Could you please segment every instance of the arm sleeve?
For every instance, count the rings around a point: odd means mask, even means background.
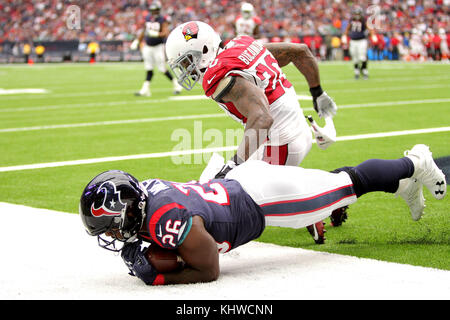
[[[169,203],[156,210],[152,215],[148,223],[149,231],[153,240],[160,246],[167,249],[175,249],[182,244],[190,230],[192,223],[192,215],[182,206],[175,202],[173,203]]]

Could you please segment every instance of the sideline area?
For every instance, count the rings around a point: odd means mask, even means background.
[[[446,300],[450,298],[450,271],[385,262],[267,244],[252,242],[221,256],[221,276],[217,282],[201,284],[150,287],[143,284],[139,279],[129,276],[120,256],[98,247],[96,238],[87,236],[78,215],[5,203],[0,203],[0,216],[3,228],[1,250],[3,258],[0,271],[0,299],[37,299],[42,300],[89,299],[216,300],[232,299],[237,300],[267,300],[358,299],[431,299]]]

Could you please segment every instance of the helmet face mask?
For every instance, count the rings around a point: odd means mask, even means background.
[[[112,170],[101,173],[91,180],[84,190],[80,200],[79,213],[86,230],[89,235],[98,237],[98,241],[100,246],[109,250],[116,251],[121,251],[115,247],[116,240],[123,242],[130,242],[134,240],[142,226],[145,215],[146,191],[136,178],[122,171],[116,170]]]
[[[203,74],[198,66],[201,60],[202,53],[198,51],[190,50],[171,63],[170,62],[170,67],[177,78],[180,85],[184,88],[189,91],[193,88],[195,84],[203,78]]]
[[[197,82],[202,82],[204,74],[209,65],[214,61],[219,50],[221,39],[219,35],[207,24],[200,21],[191,21],[180,25],[173,29],[169,35],[166,42],[166,53],[169,65],[180,85],[187,90],[191,90]]]

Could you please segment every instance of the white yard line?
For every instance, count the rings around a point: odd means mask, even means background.
[[[44,130],[66,128],[86,127],[90,126],[109,125],[152,122],[178,120],[224,117],[227,115],[223,113],[218,113],[216,114],[190,115],[184,116],[165,117],[155,118],[131,119],[106,121],[70,124],[50,125],[27,127],[8,128],[0,129],[0,133],[12,132],[29,131]],[[417,100],[395,101],[378,102],[357,104],[339,105],[338,108],[343,109],[376,107],[405,105],[426,104],[437,104],[450,102],[450,98],[444,98],[442,99],[427,99]],[[123,101],[121,102],[101,103],[94,103],[67,105],[66,106],[60,105],[26,108],[0,109],[0,112],[7,112],[33,110],[33,111],[42,110],[47,110],[50,108],[57,109],[70,106],[75,107],[91,107],[107,105],[108,106],[114,105],[127,104]],[[176,97],[168,98],[172,101],[185,101],[201,99],[207,99],[201,96],[190,96],[189,98],[185,97]],[[142,100],[135,103],[157,103],[166,102],[166,100]],[[311,98],[306,96],[298,96],[300,100],[311,100]],[[303,111],[313,111],[313,108],[303,108]]]
[[[140,159],[157,158],[169,157],[218,152],[224,152],[236,150],[238,146],[227,146],[223,147],[199,149],[195,149],[176,151],[132,155],[98,158],[77,160],[56,162],[32,164],[14,166],[0,167],[0,172],[7,172],[16,171],[37,169],[58,167],[67,166],[91,164],[98,163]],[[441,132],[446,132],[450,131],[450,127],[442,127],[438,128],[432,128],[412,130],[385,132],[337,137],[337,141],[345,141],[367,139],[407,135],[432,133]]]
[[[227,147],[223,147],[203,149],[187,150],[166,152],[121,156],[99,158],[67,161],[34,164],[24,165],[5,167],[0,167],[0,172],[4,172],[25,170],[57,167],[90,164],[98,163],[140,159],[157,158],[169,157],[176,156],[198,154],[218,152],[222,152],[231,151],[238,148],[234,146],[229,146]]]
[[[206,101],[210,100],[203,95],[194,95],[192,96],[176,96],[163,99],[157,99],[145,98],[137,100],[126,100],[106,102],[81,103],[73,104],[50,105],[44,106],[10,108],[0,109],[0,113],[40,111],[61,109],[70,108],[102,107],[117,106],[131,104],[147,104],[164,103],[178,101],[183,101],[202,100]],[[358,104],[338,105],[338,108],[356,108],[369,106],[371,107],[384,106],[397,105],[420,104],[431,103],[429,104],[450,102],[450,98],[443,98],[441,99],[429,99],[413,100],[391,101],[376,102],[365,104]],[[304,95],[297,95],[298,99],[301,100],[310,101],[312,97]],[[303,110],[307,111],[312,110],[312,108],[304,108]]]
[[[403,105],[424,104],[436,104],[450,102],[450,98],[445,98],[441,99],[426,99],[416,100],[396,101],[376,102],[370,103],[354,104],[344,105],[340,105],[337,107],[342,109],[348,108],[354,108],[375,107],[390,106]]]
[[[2,96],[0,100],[4,101],[9,100],[44,99],[63,98],[76,97],[103,96],[132,94],[137,91],[132,89],[128,90],[112,90],[98,91],[76,92],[62,93],[48,92],[44,95],[14,95]],[[444,83],[439,84],[402,86],[388,86],[390,87],[382,86],[380,87],[372,86],[368,88],[358,88],[336,89],[329,90],[329,92],[337,92],[341,93],[345,92],[352,93],[364,92],[383,91],[395,91],[408,90],[412,91],[421,90],[425,90],[437,88],[446,88],[450,87],[450,84]],[[154,88],[151,92],[171,92],[172,88]]]
[[[181,120],[198,119],[213,118],[228,117],[225,113],[215,114],[203,114],[195,115],[177,116],[169,117],[151,118],[133,119],[125,120],[103,121],[98,122],[78,123],[72,124],[50,125],[42,126],[26,127],[12,128],[0,129],[0,133],[13,132],[30,131],[43,130],[58,129],[69,128],[84,127],[95,126],[116,125],[121,124],[144,123],[153,122],[170,121]]]
[[[15,95],[20,94],[18,95],[29,94],[44,94],[49,93],[49,91],[45,89],[37,88],[32,88],[12,89],[4,89],[0,88],[0,95]]]

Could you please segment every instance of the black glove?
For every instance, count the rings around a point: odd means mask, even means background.
[[[131,243],[126,243],[122,249],[121,256],[130,271],[130,275],[135,276],[142,280],[145,284],[149,285],[154,284],[155,280],[159,274],[153,266],[149,262],[145,256],[144,252],[147,248],[142,249],[141,245],[143,240],[139,240]]]
[[[227,173],[236,167],[237,165],[233,160],[229,160],[216,175],[215,178],[216,179],[224,179]]]

